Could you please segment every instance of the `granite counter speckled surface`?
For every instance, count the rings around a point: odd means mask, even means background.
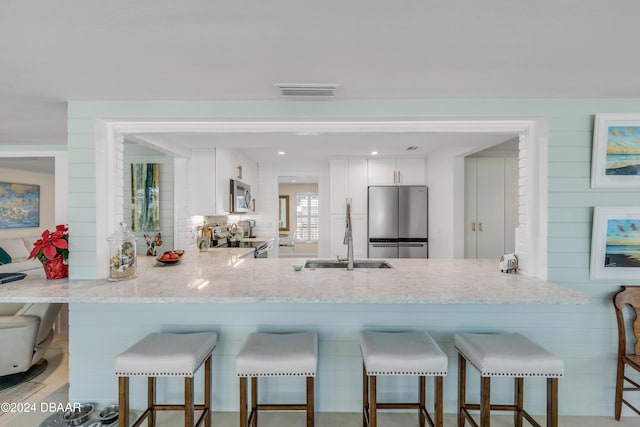
[[[585,304],[589,297],[581,292],[542,280],[521,275],[500,273],[496,260],[410,259],[391,259],[392,269],[361,269],[350,271],[339,269],[293,270],[292,264],[304,264],[305,259],[289,258],[255,259],[251,257],[251,249],[219,248],[204,252],[192,252],[185,254],[180,264],[164,266],[157,263],[153,257],[138,257],[138,278],[117,282],[102,280],[63,280],[48,281],[38,278],[28,278],[23,281],[0,285],[0,302],[67,302],[90,303],[382,303],[413,304],[465,304],[470,303],[493,304],[530,303],[535,304]]]

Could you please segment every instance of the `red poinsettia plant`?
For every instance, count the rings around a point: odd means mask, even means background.
[[[51,260],[55,258],[62,257],[65,262],[68,258],[68,228],[64,225],[61,224],[56,226],[56,231],[51,232],[47,229],[42,233],[41,238],[34,243],[34,247],[29,255],[29,259],[36,257],[43,263]]]

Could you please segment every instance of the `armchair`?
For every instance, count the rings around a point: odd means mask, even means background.
[[[38,369],[39,374],[47,364],[44,355],[53,340],[53,325],[62,304],[46,303],[33,304],[29,303],[0,303],[0,389],[2,384],[7,382],[15,384],[25,380],[22,376],[30,377],[29,372],[31,368]],[[11,381],[9,376],[21,376],[15,381]]]

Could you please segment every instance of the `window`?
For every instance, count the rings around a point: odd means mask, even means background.
[[[297,229],[296,242],[318,242],[318,225],[319,201],[317,193],[296,193],[296,213]]]

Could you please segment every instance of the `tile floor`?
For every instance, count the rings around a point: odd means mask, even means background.
[[[49,365],[46,371],[31,381],[45,385],[45,387],[26,399],[30,403],[37,403],[36,407],[40,409],[40,402],[66,404],[68,400],[68,347],[66,337],[57,336],[47,354]],[[611,417],[585,417],[561,416],[559,427],[636,427],[640,425],[640,417],[625,417],[618,423]],[[316,427],[361,427],[361,416],[357,413],[317,413],[316,418]],[[302,413],[260,413],[260,427],[304,427],[306,422]],[[38,411],[30,414],[0,414],[0,427],[38,427],[51,413]],[[379,427],[401,427],[417,425],[417,415],[400,413],[380,413],[379,418]],[[229,413],[214,412],[212,417],[213,425],[217,427],[238,427],[238,414],[233,412]],[[182,425],[183,419],[179,412],[159,413],[157,427],[176,427]],[[492,416],[492,427],[511,427],[513,418],[509,415]],[[446,414],[444,422],[445,427],[456,427],[456,414]],[[544,416],[535,418],[544,425]]]

